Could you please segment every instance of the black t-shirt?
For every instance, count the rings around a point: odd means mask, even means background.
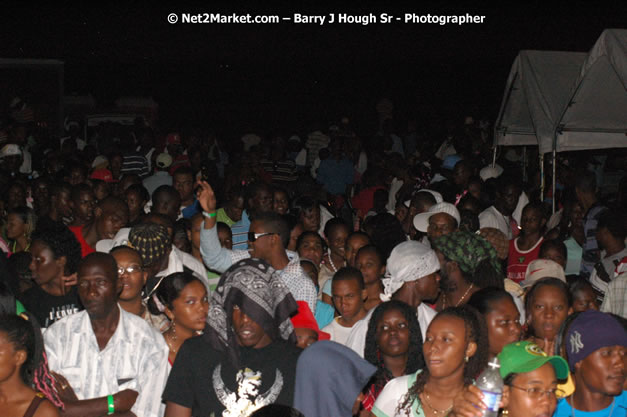
[[[46,328],[53,324],[57,320],[83,310],[83,307],[78,297],[76,287],[71,287],[69,291],[63,296],[55,296],[48,293],[43,290],[37,284],[24,293],[19,298],[28,312],[32,313],[40,323],[41,327]]]
[[[248,415],[257,409],[269,404],[279,404],[292,406],[293,400],[297,359],[301,351],[296,346],[283,341],[276,341],[261,349],[240,348],[240,369],[236,369],[230,363],[225,355],[212,349],[203,337],[194,337],[186,341],[177,355],[163,394],[163,400],[172,402],[191,409],[193,417],[209,417],[213,412],[216,417],[226,415],[233,416]]]

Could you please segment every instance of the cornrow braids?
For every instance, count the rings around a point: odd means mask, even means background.
[[[33,315],[29,313],[21,313],[19,316],[10,314],[0,317],[0,331],[5,332],[9,342],[13,344],[15,350],[23,350],[27,353],[27,358],[20,368],[20,376],[22,380],[27,386],[35,388],[41,393],[58,408],[64,409],[64,404],[56,390],[55,385],[55,381],[50,372],[48,366],[47,357],[45,352],[43,338],[39,324]]]
[[[47,356],[44,349],[42,353],[42,361],[39,367],[35,370],[33,379],[34,385],[37,389],[39,391],[45,395],[47,399],[53,403],[56,407],[64,410],[64,404],[55,388],[55,379],[50,373],[48,365]]]
[[[477,346],[477,350],[464,366],[463,379],[464,386],[472,385],[474,379],[485,367],[488,361],[489,351],[488,335],[487,326],[484,319],[475,308],[467,305],[463,305],[458,307],[450,307],[443,310],[435,316],[432,322],[443,317],[455,317],[464,321],[466,331],[465,332],[466,343],[475,342]],[[415,401],[419,401],[419,395],[423,392],[430,375],[428,367],[425,367],[421,373],[417,375],[416,381],[403,398],[397,410],[404,410],[411,415],[411,406]]]

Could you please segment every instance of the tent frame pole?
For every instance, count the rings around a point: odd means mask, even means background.
[[[523,147],[523,182],[527,182],[527,147],[525,144]]]
[[[554,147],[552,154],[552,191],[553,189],[552,194],[553,194],[552,199],[552,214],[554,214],[556,210],[556,200],[557,196],[556,189],[556,155],[557,153],[555,148]]]
[[[541,195],[540,193],[541,201],[544,201],[545,191],[545,182],[544,161],[544,154],[540,153],[539,155],[540,173],[540,178],[541,182],[540,187]]]

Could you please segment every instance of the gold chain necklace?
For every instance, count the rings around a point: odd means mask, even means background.
[[[453,406],[453,404],[451,404],[451,406],[444,410],[439,410],[432,406],[428,399],[430,399],[429,395],[426,391],[423,391],[423,395],[425,403],[434,413],[438,415],[441,414],[445,415],[452,410]]]
[[[166,334],[164,334],[164,338],[169,348],[172,352],[176,354],[177,353],[177,349],[174,348],[171,343],[169,339],[171,338]]]
[[[471,284],[466,291],[458,301],[455,305],[455,307],[458,307],[468,294],[471,289],[472,289],[474,285],[472,282]],[[442,306],[443,309],[446,308],[447,304],[447,298],[446,294],[444,294],[443,307]]]

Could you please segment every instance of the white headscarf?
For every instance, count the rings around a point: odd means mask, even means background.
[[[379,296],[383,302],[391,300],[392,295],[402,287],[404,283],[417,280],[436,272],[440,269],[440,265],[437,256],[435,252],[420,242],[414,241],[409,241],[398,244],[392,251],[386,265],[387,270],[385,276],[382,280],[384,288],[384,293]]]

